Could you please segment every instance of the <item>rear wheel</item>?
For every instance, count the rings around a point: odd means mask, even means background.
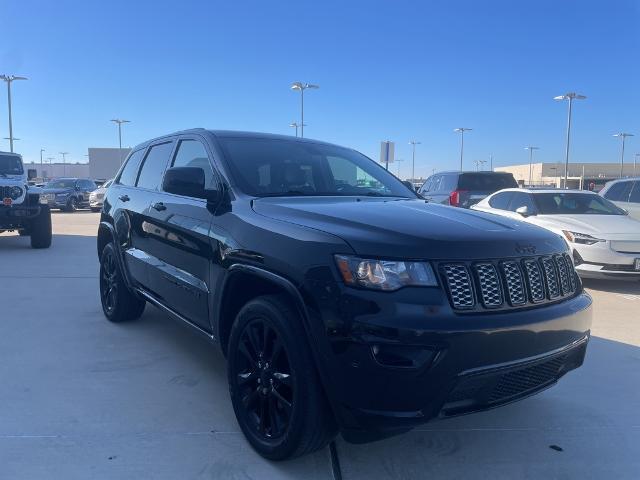
[[[239,424],[248,441],[259,454],[271,460],[281,460],[298,456],[315,451],[327,445],[336,433],[335,422],[329,408],[316,370],[299,316],[291,307],[285,298],[278,296],[264,296],[253,300],[243,307],[236,319],[230,336],[228,353],[228,377],[232,403]]]
[[[52,230],[50,208],[46,205],[42,205],[40,208],[40,213],[30,221],[30,224],[28,229],[26,235],[30,235],[31,247],[37,249],[50,247],[52,239]]]
[[[99,285],[100,289],[100,295],[103,311],[108,320],[115,322],[121,322],[134,320],[140,317],[144,310],[146,302],[138,297],[132,292],[128,288],[124,282],[113,244],[109,243],[104,248],[101,255]]]

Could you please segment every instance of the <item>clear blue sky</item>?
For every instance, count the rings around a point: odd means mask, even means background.
[[[526,144],[538,145],[537,160],[554,162],[563,159],[566,107],[551,97],[574,90],[590,97],[574,107],[573,161],[619,161],[619,142],[610,135],[624,129],[637,135],[628,141],[628,162],[640,148],[640,4],[639,0],[379,1],[124,1],[60,1],[3,0],[0,4],[1,17],[0,72],[29,76],[29,81],[14,84],[14,132],[17,150],[28,160],[38,160],[40,147],[46,148],[45,157],[67,150],[71,161],[86,161],[87,146],[117,146],[116,128],[108,119],[119,117],[133,120],[124,130],[124,144],[128,146],[167,132],[197,126],[294,134],[288,123],[299,118],[299,95],[289,89],[291,81],[309,81],[322,87],[306,95],[306,136],[353,147],[377,159],[380,139],[396,140],[397,156],[410,160],[409,138],[421,140],[417,153],[416,173],[424,175],[435,169],[458,168],[459,138],[451,129],[461,126],[475,129],[466,137],[465,167],[474,168],[472,161],[494,155],[494,166],[527,162]],[[8,135],[4,84],[0,84],[0,138]],[[409,160],[402,165],[403,176],[409,173]],[[0,149],[8,150],[8,142],[0,139]]]

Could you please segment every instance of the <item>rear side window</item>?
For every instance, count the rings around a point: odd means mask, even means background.
[[[440,188],[442,181],[442,176],[440,175],[436,175],[433,179],[431,183],[431,185],[429,191],[434,192],[438,192],[442,189]]]
[[[499,193],[493,196],[489,201],[489,205],[493,208],[504,210],[508,210],[509,204],[514,192],[505,192],[503,193]]]
[[[421,193],[427,192],[431,190],[430,189],[432,183],[433,177],[429,177],[422,186],[419,191]]]
[[[146,156],[140,172],[138,180],[136,185],[141,188],[153,190],[158,190],[173,147],[173,141],[152,146]]]
[[[450,174],[448,175],[443,175],[442,180],[440,186],[440,190],[446,192],[451,192],[457,189],[458,174]]]
[[[511,174],[493,174],[489,173],[481,174],[465,173],[460,176],[458,184],[458,189],[471,191],[494,192],[507,188],[516,188],[518,187],[517,183]]]
[[[530,194],[522,192],[512,192],[513,194],[510,202],[509,209],[510,210],[515,212],[518,208],[525,206],[527,207],[529,212],[531,213],[535,211],[535,205],[532,199]]]
[[[632,186],[634,182],[628,181],[622,181],[613,184],[604,194],[604,198],[614,201],[619,201],[626,202],[628,201]]]
[[[214,173],[205,148],[201,142],[196,140],[187,139],[180,141],[176,155],[175,155],[172,167],[198,167],[204,169],[205,179],[205,188],[213,188],[216,186]]]
[[[637,181],[633,182],[634,185],[629,198],[629,202],[634,203],[640,203],[640,181]]]
[[[127,186],[134,186],[136,181],[138,170],[144,153],[144,149],[142,149],[132,153],[129,157],[118,179],[117,183]]]

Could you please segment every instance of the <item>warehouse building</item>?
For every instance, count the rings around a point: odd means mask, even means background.
[[[51,179],[66,177],[89,178],[102,182],[114,177],[123,161],[126,159],[131,149],[127,148],[120,149],[116,148],[88,148],[88,163],[64,163],[58,162],[54,163],[44,162],[45,163],[34,162],[24,163],[29,175],[29,178],[35,181],[47,181]]]
[[[517,182],[523,186],[546,187],[562,187],[564,183],[564,163],[529,163],[525,164],[499,167],[495,167],[494,171],[508,172],[513,174]],[[607,181],[620,178],[620,163],[569,163],[567,186],[571,188],[597,190],[601,189]],[[636,166],[632,163],[624,164],[623,177],[630,177],[640,175],[640,165]]]

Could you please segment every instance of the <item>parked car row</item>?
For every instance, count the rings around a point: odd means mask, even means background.
[[[230,397],[239,426],[253,448],[268,459],[284,459],[311,452],[324,446],[340,431],[349,442],[365,442],[398,434],[432,419],[475,412],[513,402],[545,389],[582,364],[590,336],[591,302],[574,268],[567,242],[558,235],[522,220],[427,202],[381,166],[352,149],[307,139],[265,134],[194,129],[157,138],[134,147],[105,195],[97,239],[100,296],[105,317],[112,322],[135,321],[149,302],[217,343],[226,357]],[[454,174],[450,180],[458,196],[448,203],[468,205],[489,191],[485,177]],[[507,177],[498,187],[513,186]]]

